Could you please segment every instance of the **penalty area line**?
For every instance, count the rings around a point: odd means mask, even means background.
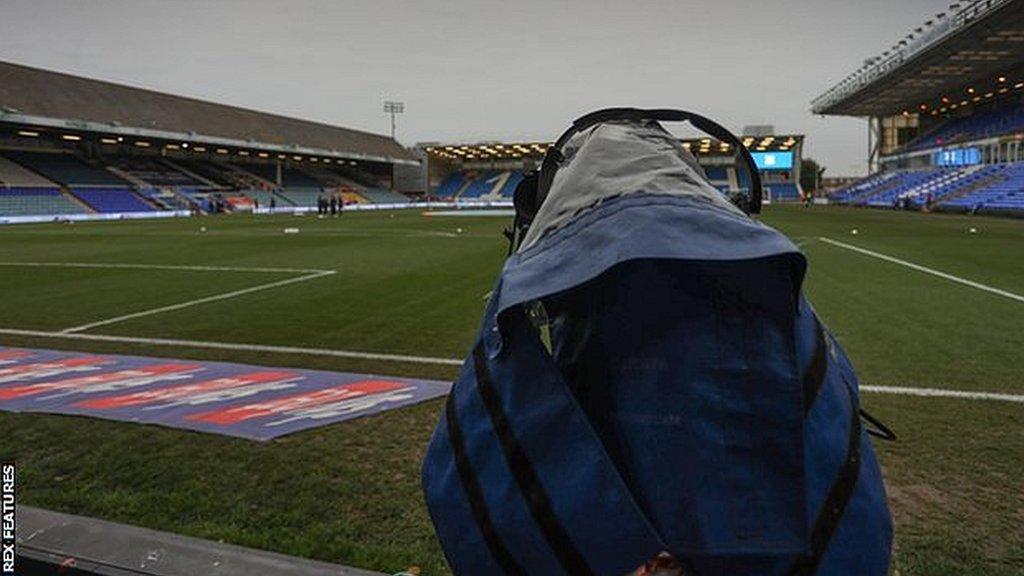
[[[211,302],[228,299],[256,292],[315,279],[335,274],[335,271],[322,271],[297,277],[254,286],[179,303],[141,311],[67,328],[59,332],[63,334],[72,334],[111,324],[122,322],[128,320],[181,309]]]
[[[1024,296],[983,284],[938,270],[930,268],[891,256],[824,237],[818,237],[822,242],[896,264],[973,288],[1024,303]]]
[[[84,333],[72,333],[4,328],[0,328],[0,334],[7,335],[105,342],[211,349],[250,352],[263,352],[348,358],[357,359],[453,366],[461,366],[463,362],[458,359],[427,357],[423,356],[368,352],[287,346],[250,344],[209,341],[124,336]]]

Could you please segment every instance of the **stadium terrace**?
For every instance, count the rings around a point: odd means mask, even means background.
[[[331,198],[343,208],[399,207],[421,199],[455,203],[508,203],[524,172],[535,167],[550,145],[546,142],[500,142],[446,145],[424,144],[408,151],[390,137],[8,63],[0,62],[0,216],[6,222],[116,218],[141,218],[255,210],[308,211]],[[799,184],[803,135],[775,135],[761,130],[743,137],[743,142],[759,162],[768,197],[777,201],[799,200],[805,195]],[[731,145],[708,138],[683,140],[682,145],[699,159],[713,185],[726,193],[748,189],[747,173],[735,169]],[[82,95],[70,100],[65,94]]]
[[[745,18],[750,3],[605,3],[601,5],[319,3],[282,12],[282,2],[172,2],[9,0],[0,13],[0,57],[55,67],[63,72],[0,61],[0,544],[0,575],[521,576],[880,576],[897,575],[1024,576],[1024,257],[1024,0],[963,0],[928,18],[908,3],[798,3]],[[168,87],[213,86],[273,109],[314,107],[381,134],[146,89],[142,77]],[[876,50],[871,30],[908,34],[832,87],[826,86]],[[854,133],[814,115],[864,119],[869,133]],[[130,85],[77,76],[118,69]],[[790,96],[809,86],[826,91],[809,103]]]
[[[408,203],[410,198],[391,189],[395,167],[418,168],[417,159],[390,137],[23,66],[0,61],[0,216],[9,221],[62,218],[89,219],[115,215],[119,217],[150,217],[264,208],[309,210],[323,196],[348,205]]]
[[[508,200],[525,173],[537,167],[550,146],[551,142],[488,142],[471,144],[450,144],[424,143],[417,146],[416,153],[425,159],[430,199],[454,201]],[[742,144],[752,153],[761,171],[761,177],[766,187],[767,198],[772,201],[798,201],[806,195],[799,184],[804,136],[797,134],[773,134],[770,127],[749,127],[744,132],[751,133],[741,137]],[[735,152],[729,144],[712,138],[688,138],[681,141],[683,147],[696,157],[713,185],[725,194],[747,190],[750,185],[748,173],[735,167]]]
[[[948,12],[936,14],[879,56],[866,60],[864,66],[811,102],[813,113],[868,118],[870,176],[830,192],[831,202],[860,206],[1017,215],[1024,214],[1024,84],[1024,2],[1009,0],[988,0],[953,4]]]

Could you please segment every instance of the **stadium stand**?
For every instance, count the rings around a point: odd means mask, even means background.
[[[390,187],[375,176],[362,170],[348,167],[342,167],[338,166],[333,169],[350,183],[363,187],[372,188],[387,189]]]
[[[317,204],[317,198],[324,194],[322,190],[318,188],[308,189],[294,188],[282,189],[275,192],[276,196],[284,198],[290,205],[300,207],[315,207]]]
[[[1001,179],[999,173],[1001,169],[1001,165],[989,165],[963,168],[955,168],[935,169],[931,171],[933,176],[914,189],[907,192],[904,196],[917,206],[926,205],[930,199],[937,203],[943,203],[977,190],[986,188]]]
[[[446,176],[435,190],[434,195],[440,198],[452,198],[456,196],[467,183],[465,172],[455,171]]]
[[[829,194],[829,200],[834,203],[839,204],[864,204],[860,202],[894,184],[889,181],[897,176],[897,172],[879,172],[865,178],[839,188]]]
[[[893,206],[896,199],[905,196],[916,196],[925,194],[927,190],[936,190],[928,185],[938,183],[949,174],[956,175],[960,172],[941,169],[924,169],[920,170],[896,171],[877,174],[869,178],[834,192],[831,197],[832,201],[841,204],[860,205],[888,207]]]
[[[382,188],[362,188],[358,193],[372,203],[380,203],[389,204],[406,203],[410,202],[409,198],[402,194]]]
[[[477,173],[472,179],[470,185],[463,190],[459,197],[461,199],[470,199],[493,195],[494,190],[498,187],[502,172],[488,170]]]
[[[276,187],[277,169],[275,164],[254,162],[242,163],[212,160],[118,157],[109,170],[136,187],[139,195],[161,208],[185,209],[191,207],[206,210],[212,197],[222,198],[232,208],[239,209],[256,205],[269,208],[272,200],[277,207],[314,207],[319,196],[341,194],[347,203],[404,203],[410,201],[406,196],[386,189],[380,182],[366,175],[345,168],[344,173],[326,166],[283,166],[281,174],[284,186]],[[91,205],[97,198],[82,199]],[[122,201],[127,204],[136,204],[122,196]],[[359,177],[364,183],[357,182],[354,177]],[[115,200],[105,197],[101,200]]]
[[[169,165],[187,174],[191,175],[196,179],[200,179],[207,182],[214,187],[218,187],[229,188],[235,186],[237,182],[237,176],[233,176],[231,171],[212,161],[205,160],[181,159],[175,159],[173,160],[164,160]]]
[[[355,192],[343,191],[341,194],[343,200],[346,205],[355,204],[364,204],[370,202],[366,198]]]
[[[327,188],[347,186],[347,184],[342,175],[327,167],[313,164],[310,164],[294,169],[299,170],[307,176],[313,179],[321,186]]]
[[[232,163],[212,161],[208,163],[219,167],[224,170],[224,175],[232,181],[232,187],[240,189],[245,188],[275,188],[274,177],[266,178]]]
[[[901,199],[907,203],[903,207],[922,207],[932,203],[936,209],[952,211],[977,211],[983,209],[997,211],[1024,211],[1024,163],[1018,162],[959,168],[933,168],[879,173],[836,192],[831,197],[832,201],[841,204],[878,207],[894,207]]]
[[[835,203],[875,207],[921,208],[930,205],[938,210],[1013,212],[1024,211],[1024,207],[1020,200],[1024,195],[1024,163],[1008,161],[996,155],[994,163],[980,164],[982,159],[978,153],[970,165],[951,166],[935,165],[910,169],[889,169],[878,172],[830,194],[830,200]],[[1024,107],[1011,106],[966,117],[957,117],[940,124],[934,129],[907,144],[907,150],[924,150],[953,144],[978,146],[978,142],[984,139],[1007,135],[1024,130]],[[955,156],[965,150],[955,147],[934,154]]]
[[[406,196],[388,189],[385,185],[369,175],[356,171],[345,169],[343,175],[339,174],[337,179],[338,187],[336,191],[341,192],[343,196],[347,193],[350,195],[354,194],[363,198],[365,202],[390,204],[407,203],[411,200]]]
[[[1,156],[0,157],[0,187],[15,187],[30,188],[34,187],[51,188],[55,186],[54,182],[48,180],[40,175],[25,168]]]
[[[934,129],[912,141],[906,146],[910,150],[919,150],[957,143],[978,140],[994,136],[1024,131],[1024,108],[1017,106],[977,113],[970,116],[955,118],[939,125]]]
[[[368,198],[362,195],[360,191],[365,191],[367,187],[355,182],[332,167],[325,165],[306,164],[300,168],[292,168],[293,171],[303,173],[304,177],[314,180],[320,188],[324,190],[325,194],[332,195],[340,194],[346,204],[363,204],[372,202]],[[386,200],[387,202],[405,202],[409,200],[404,196],[396,200]],[[377,200],[376,202],[384,202],[385,200]]]
[[[506,198],[512,198],[516,188],[525,175],[522,171],[512,171],[499,192],[499,196]]]
[[[283,166],[281,171],[282,187],[276,186],[277,166],[270,163],[239,163],[208,160],[175,160],[166,164],[194,185],[198,177],[216,186],[204,188],[185,188],[181,191],[203,207],[210,192],[227,193],[228,204],[234,207],[249,205],[239,199],[246,198],[257,201],[262,208],[269,206],[272,199],[278,207],[314,207],[319,196],[341,194],[348,203],[404,203],[410,201],[406,196],[389,190],[376,180],[366,175],[359,175],[360,180],[371,184],[358,183],[353,179],[356,172],[346,169],[343,174],[327,166]],[[145,179],[147,175],[131,172]]]
[[[87,213],[90,209],[62,193],[55,183],[32,171],[0,155],[0,216],[62,215]]]
[[[967,191],[953,195],[940,204],[941,208],[959,211],[976,211],[980,210],[1005,211],[1024,211],[1024,162],[989,166],[979,171],[978,180],[982,184]]]
[[[168,188],[143,188],[138,190],[138,193],[143,196],[151,203],[159,209],[168,210],[192,210],[199,207],[194,200],[186,194],[178,189]]]
[[[988,50],[1003,39],[1020,37],[1024,15],[1024,2],[978,0],[956,3],[877,57],[867,59],[862,67],[813,100],[811,108],[815,114],[868,118],[870,124],[868,165],[874,174],[830,193],[830,201],[846,204],[898,208],[1024,213],[1021,197],[1024,193],[1024,70],[1020,46],[1007,44]]]
[[[386,136],[164,93],[0,61],[0,105],[29,115],[128,128],[142,128],[176,134],[178,142],[199,140],[226,139],[240,143],[260,143],[267,146],[293,147],[297,144],[320,151],[352,153],[379,163],[413,162],[410,153],[393,139]]]
[[[106,213],[145,212],[153,211],[154,207],[145,201],[132,190],[125,188],[70,188],[71,193],[97,212]]]
[[[428,196],[442,200],[474,202],[511,200],[517,187],[527,173],[541,163],[550,143],[542,142],[490,142],[474,144],[421,144],[419,148],[427,159],[427,181],[431,184]],[[751,127],[740,143],[753,153],[763,184],[772,188],[771,197],[776,200],[795,201],[804,195],[799,185],[804,136],[799,134],[773,134],[775,128],[768,126]],[[708,138],[680,139],[681,145],[692,153],[711,185],[728,195],[739,189],[750,189],[750,180],[745,169],[737,171],[735,151],[731,144]]]
[[[260,207],[269,207],[272,200],[278,207],[301,206],[311,206],[315,204],[306,204],[306,195],[300,193],[301,201],[297,202],[278,191],[274,185],[256,174],[242,169],[230,163],[213,160],[177,159],[163,161],[172,167],[194,179],[206,182],[208,186],[196,188],[180,188],[180,192],[185,195],[197,206],[208,211],[211,194],[225,194],[229,196],[243,195],[259,203]],[[239,202],[228,203],[234,207],[242,206]]]
[[[89,211],[86,207],[62,194],[60,189],[36,187],[28,188],[14,187],[8,188],[0,187],[0,216],[68,215],[88,213]]]
[[[516,187],[525,175],[522,170],[483,170],[479,171],[469,170],[453,172],[445,177],[434,192],[434,197],[452,199],[492,199],[497,198],[508,199],[512,198]]]
[[[156,187],[195,187],[204,186],[204,182],[200,181],[185,173],[180,171],[156,158],[149,158],[121,156],[111,160],[112,167],[124,173],[123,178],[133,178],[145,185]]]
[[[323,187],[323,183],[319,180],[301,171],[285,165],[281,170],[282,186],[286,188],[302,188],[307,189],[311,188],[316,189]],[[275,165],[271,164],[250,164],[232,164],[235,168],[248,172],[255,175],[261,179],[272,184],[276,184],[277,174],[277,169]]]
[[[242,191],[243,194],[258,202],[261,207],[269,207],[273,203],[281,207],[296,206],[291,200],[279,193],[271,190],[265,190],[250,189]]]
[[[127,182],[105,169],[91,165],[74,155],[65,153],[51,153],[28,151],[6,151],[2,154],[7,158],[53,181],[69,186],[100,186],[109,187],[128,186]]]
[[[408,197],[392,191],[395,165],[416,168],[420,162],[394,139],[380,135],[58,73],[0,61],[0,190],[5,190],[2,212],[26,216],[99,212],[246,210],[256,207],[313,207],[320,195],[343,198],[347,203],[408,202]]]
[[[883,207],[893,206],[897,199],[919,197],[924,197],[927,190],[933,190],[949,177],[946,169],[931,169],[903,172],[899,173],[893,186],[889,187],[885,190],[871,196],[864,201],[867,206]],[[954,175],[959,173],[954,171]]]

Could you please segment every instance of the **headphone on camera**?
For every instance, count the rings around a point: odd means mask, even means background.
[[[757,214],[761,212],[762,186],[759,171],[751,154],[736,136],[718,123],[696,113],[674,109],[607,108],[587,114],[575,120],[572,124],[548,149],[539,168],[526,175],[518,185],[514,193],[515,216],[512,228],[504,232],[510,243],[509,256],[518,247],[547,196],[556,173],[564,157],[562,151],[565,144],[574,136],[596,125],[610,121],[632,120],[636,121],[651,120],[661,122],[688,122],[696,128],[717,139],[730,145],[738,152],[750,176],[751,188],[749,198],[738,193],[731,196],[730,200],[747,214]]]

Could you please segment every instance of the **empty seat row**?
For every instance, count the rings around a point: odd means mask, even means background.
[[[972,141],[994,136],[1016,132],[1024,131],[1024,108],[1016,106],[987,111],[979,112],[969,116],[952,118],[937,128],[920,136],[908,144],[907,149],[916,150],[947,145],[952,143]]]
[[[62,194],[60,190],[53,188],[32,187],[28,188],[0,188],[0,216],[68,215],[73,214],[87,213],[88,209]]]
[[[1024,210],[1024,162],[1018,162],[962,168],[933,168],[904,171],[893,171],[875,174],[831,194],[830,198],[836,203],[885,207],[892,206],[898,202],[919,207],[929,204],[952,210]]]
[[[432,193],[434,197],[446,199],[484,199],[497,198],[510,199],[519,183],[525,177],[522,170],[470,170],[468,171],[457,171],[447,175]]]
[[[32,171],[0,155],[0,187],[37,187],[50,188],[54,187],[55,183]]]
[[[147,212],[156,210],[153,206],[145,201],[132,190],[124,188],[72,188],[70,192],[97,212],[108,213]]]
[[[27,151],[4,151],[2,156],[52,181],[69,186],[129,186],[127,182],[102,167],[92,165],[70,153],[54,153]]]

